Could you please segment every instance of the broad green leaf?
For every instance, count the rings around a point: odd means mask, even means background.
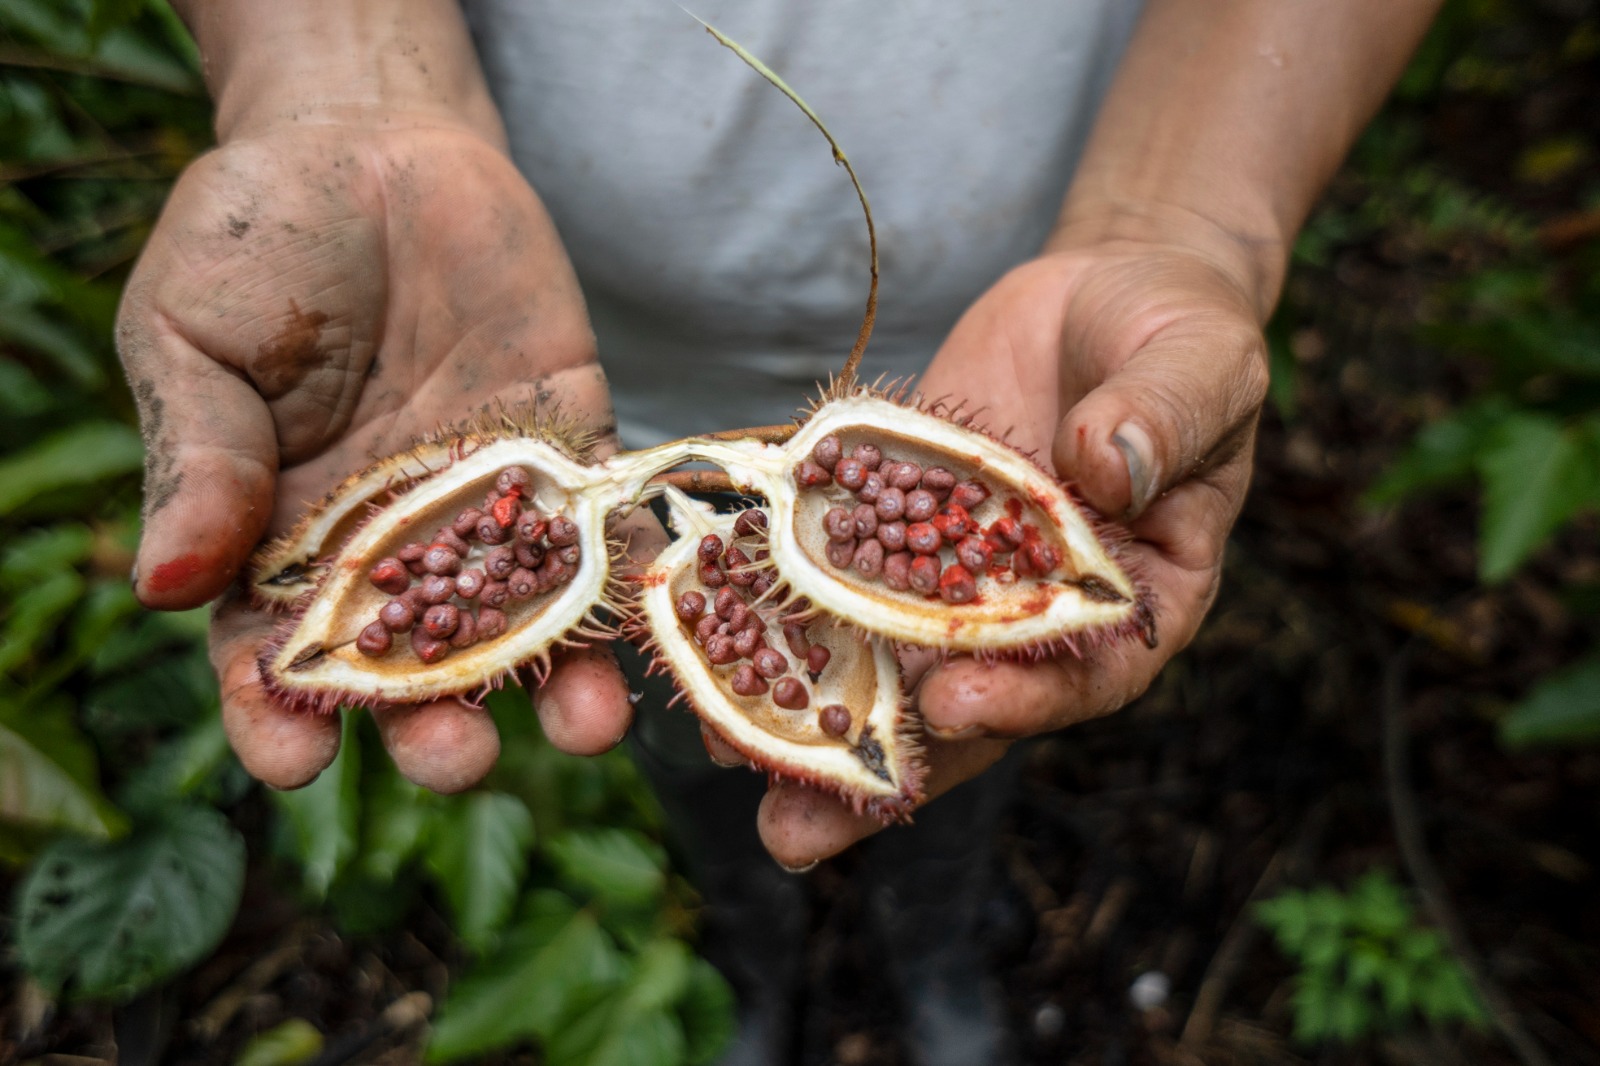
[[[1357,880],[1349,895],[1349,905],[1353,925],[1361,932],[1380,938],[1393,938],[1411,926],[1413,921],[1412,909],[1403,888],[1394,881],[1388,870],[1371,870]]]
[[[120,674],[91,688],[83,703],[86,725],[103,741],[147,730],[188,726],[216,713],[218,702],[217,681],[204,651],[196,648],[180,653],[169,652],[155,656],[143,668]]]
[[[65,706],[26,709],[0,708],[0,824],[77,832],[92,837],[108,838],[126,830],[126,820],[100,792],[93,752],[73,722]]]
[[[622,829],[569,830],[547,841],[544,848],[568,881],[591,892],[606,902],[626,906],[636,906],[655,902],[665,886],[665,855],[658,846],[640,834]]]
[[[1369,508],[1387,506],[1422,491],[1467,480],[1474,471],[1479,453],[1497,425],[1509,412],[1502,401],[1490,401],[1463,409],[1424,427],[1406,450],[1365,494],[1364,501]]]
[[[0,339],[48,358],[54,366],[80,388],[91,389],[99,387],[103,382],[105,375],[101,357],[76,331],[31,308],[9,307],[0,317]]]
[[[444,891],[454,915],[456,932],[470,947],[483,952],[510,914],[527,868],[528,854],[534,838],[534,822],[526,806],[516,796],[491,792],[473,792],[457,797],[439,811],[432,825],[425,858],[427,868]]]
[[[360,750],[355,713],[346,711],[344,716],[340,751],[330,766],[313,782],[298,790],[272,793],[273,801],[287,815],[296,859],[301,866],[304,884],[317,897],[324,897],[336,878],[356,852],[359,841],[360,811]]]
[[[610,988],[622,979],[624,962],[591,913],[578,910],[566,896],[546,889],[531,895],[516,924],[508,932],[498,949],[451,986],[433,1025],[426,1057],[429,1063],[451,1062],[525,1039],[545,1039],[568,1024],[576,1001],[589,990]]]
[[[440,802],[434,794],[404,779],[388,760],[382,760],[367,779],[364,789],[363,845],[359,862],[364,875],[379,881],[392,879],[422,846],[430,821],[436,818]]]
[[[733,1037],[735,1030],[735,1003],[732,991],[725,979],[709,962],[696,957],[692,963],[687,990],[677,1006],[686,1042],[685,1059],[689,1066],[698,1066],[715,1061]]]
[[[671,1012],[664,1010],[635,1011],[624,1009],[614,997],[596,1003],[569,1025],[558,1031],[546,1045],[545,1066],[676,1066],[685,1059],[686,1043],[681,1024]]]
[[[45,986],[81,997],[125,999],[197,961],[214,948],[227,929],[240,902],[246,854],[242,839],[222,815],[209,807],[177,807],[115,842],[100,842],[64,837],[42,853],[19,889],[15,928],[17,949],[24,967]]]
[[[137,432],[119,422],[86,421],[52,435],[35,445],[0,461],[0,515],[8,514],[29,501],[54,490],[93,484],[109,478],[130,474],[140,469],[142,462],[142,449]]]
[[[258,1034],[249,1041],[234,1062],[234,1066],[296,1066],[313,1058],[323,1049],[324,1042],[321,1032],[308,1021],[298,1018],[291,1018],[272,1028]]]
[[[1507,746],[1520,747],[1538,744],[1566,744],[1600,740],[1600,656],[1594,656],[1545,678],[1500,722],[1500,738]]]
[[[87,526],[79,522],[64,522],[49,527],[34,530],[13,539],[0,557],[0,585],[14,593],[24,594],[41,580],[60,572],[74,570],[89,554],[93,546],[93,534]]]
[[[1549,417],[1523,412],[1503,418],[1479,453],[1478,466],[1485,485],[1480,545],[1479,577],[1489,584],[1508,577],[1547,537],[1581,507],[1595,503],[1588,490],[1594,479],[1585,476],[1587,456],[1579,432]]]
[[[24,595],[16,599],[0,633],[0,673],[8,673],[25,665],[40,649],[42,644],[53,635],[57,623],[81,599],[84,589],[84,579],[74,571],[60,571],[40,580]]]
[[[234,760],[219,714],[210,714],[184,732],[158,746],[147,762],[135,769],[118,795],[124,806],[135,811],[148,811],[177,799],[191,797]]]

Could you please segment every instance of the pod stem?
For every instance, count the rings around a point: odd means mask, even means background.
[[[875,225],[866,194],[847,156],[815,111],[769,67],[739,44],[691,12],[692,16],[720,43],[732,51],[744,62],[797,105],[829,143],[836,163],[844,167],[854,187],[863,210],[869,239],[870,267],[870,285],[863,319],[855,342],[841,371],[831,379],[826,394],[828,399],[842,398],[852,393],[856,386],[859,366],[873,329],[876,317],[879,279],[879,265]]]
[[[672,470],[658,475],[647,481],[647,486],[671,486],[684,492],[703,493],[722,493],[737,494],[743,491],[725,470],[718,469]]]

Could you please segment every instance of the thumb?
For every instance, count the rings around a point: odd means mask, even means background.
[[[1227,309],[1212,312],[1192,312],[1158,329],[1067,412],[1056,432],[1051,456],[1058,471],[1074,479],[1088,502],[1103,514],[1126,521],[1137,517],[1158,496],[1205,467],[1221,464],[1248,439],[1268,387],[1265,341],[1254,321]],[[1068,353],[1083,365],[1106,365],[1094,352]]]
[[[145,454],[143,525],[135,572],[134,593],[144,606],[160,609],[186,609],[203,604],[223,591],[253,550],[270,520],[278,463],[277,435],[265,402],[248,382],[193,347],[174,322],[154,310],[125,307],[118,328],[118,347],[139,411]]]

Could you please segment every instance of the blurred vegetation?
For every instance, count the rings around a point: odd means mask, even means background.
[[[138,527],[140,440],[111,342],[119,290],[179,170],[210,143],[210,111],[187,32],[160,0],[11,0],[0,6],[0,646],[0,863],[26,868],[11,905],[15,959],[47,996],[123,1002],[175,976],[216,950],[239,906],[248,864],[240,815],[259,795],[228,749],[204,647],[205,611],[163,616],[139,609],[128,585]],[[514,688],[491,699],[504,750],[493,776],[475,792],[443,799],[408,784],[393,769],[366,714],[347,715],[340,758],[308,789],[272,796],[266,841],[252,839],[311,906],[324,906],[352,936],[401,929],[420,904],[443,908],[472,961],[434,1015],[428,1059],[443,1063],[533,1039],[549,1063],[695,1064],[712,1058],[730,1031],[731,998],[719,975],[689,948],[691,893],[669,873],[655,805],[626,758],[568,759],[542,741],[525,693]],[[277,1027],[250,1047],[247,1060],[301,1061],[322,1047],[321,1034],[303,1022]]]

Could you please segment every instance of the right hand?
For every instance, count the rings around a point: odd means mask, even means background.
[[[146,448],[145,514],[134,588],[143,604],[162,609],[190,609],[224,593],[262,538],[281,533],[346,475],[497,399],[557,401],[609,436],[613,427],[608,395],[576,277],[543,206],[503,152],[479,131],[433,118],[366,112],[359,120],[286,121],[252,131],[197,160],[179,180],[127,288],[118,320],[119,349],[139,407]],[[312,780],[338,752],[339,716],[289,712],[264,692],[256,662],[276,620],[232,592],[214,614],[210,655],[221,679],[224,725],[245,769],[272,786],[292,789]],[[390,753],[407,778],[441,792],[465,789],[484,775],[498,754],[498,739],[488,713],[448,699],[375,715]],[[538,697],[539,715],[555,746],[574,753],[602,752],[620,740],[631,718],[626,687],[608,650],[562,657]]]

